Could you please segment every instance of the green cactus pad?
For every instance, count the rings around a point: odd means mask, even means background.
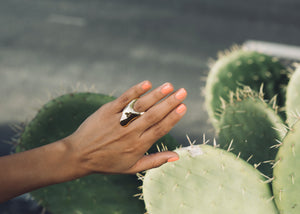
[[[273,214],[278,213],[272,198],[270,189],[264,178],[259,172],[249,164],[241,159],[237,158],[234,154],[221,149],[206,145],[192,146],[175,150],[180,155],[180,160],[170,163],[165,164],[158,168],[147,171],[143,181],[143,196],[148,214],[211,214],[230,213],[257,214]]]
[[[252,156],[248,163],[254,164],[258,164],[265,161],[274,160],[278,149],[270,148],[278,142],[275,140],[280,140],[284,137],[283,124],[282,120],[268,104],[264,102],[262,97],[260,97],[254,92],[249,89],[249,93],[242,91],[238,92],[237,98],[233,98],[230,103],[226,104],[223,110],[219,124],[219,141],[222,148],[227,149],[232,140],[232,152],[238,155],[240,152],[240,157],[247,161]],[[272,176],[272,169],[270,164],[262,164],[257,168],[268,176]]]
[[[104,213],[111,214],[144,213],[144,207],[143,202],[132,196],[138,192],[139,182],[135,176],[131,175],[102,175],[98,174],[89,176],[69,182],[50,186],[32,192],[31,195],[38,201],[48,210],[56,214],[81,213]],[[16,150],[21,151],[27,150],[53,142],[63,138],[73,133],[84,120],[104,104],[114,100],[115,98],[101,94],[89,93],[73,93],[60,96],[50,101],[43,106],[32,121],[29,122],[21,136],[19,144]],[[157,144],[164,143],[168,148],[175,149],[177,145],[173,138],[167,135],[157,142]],[[154,145],[152,149],[157,147]]]
[[[206,106],[213,125],[216,127],[220,118],[219,114],[221,107],[221,98],[226,101],[229,101],[229,92],[231,91],[235,92],[237,88],[241,88],[243,85],[250,86],[253,90],[258,91],[263,83],[264,87],[265,98],[270,99],[278,94],[278,105],[283,107],[285,100],[285,87],[288,81],[287,72],[282,64],[276,59],[267,55],[257,52],[238,49],[226,54],[218,59],[212,67],[208,76],[206,87]]]
[[[300,121],[295,123],[295,124],[285,137],[276,157],[276,161],[274,167],[274,180],[272,184],[276,203],[279,210],[281,214],[300,214]]]
[[[287,121],[290,126],[294,125],[293,124],[297,119],[297,117],[300,113],[300,98],[299,100],[300,94],[300,65],[293,74],[288,84],[287,88],[286,101],[286,105]]]

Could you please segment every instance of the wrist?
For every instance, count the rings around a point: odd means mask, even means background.
[[[79,151],[75,150],[74,147],[74,143],[71,134],[71,136],[67,137],[56,142],[55,142],[57,149],[55,149],[59,152],[61,160],[59,162],[61,163],[59,171],[61,171],[58,173],[62,175],[60,179],[64,181],[68,181],[76,179],[87,175],[90,174],[89,172],[82,167],[80,155]]]

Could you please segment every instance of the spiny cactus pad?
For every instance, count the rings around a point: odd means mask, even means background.
[[[298,67],[291,77],[287,87],[286,100],[286,104],[287,120],[289,125],[292,126],[295,121],[297,120],[296,117],[300,112],[300,98],[299,100],[300,94],[300,66],[298,66]]]
[[[284,86],[286,86],[288,81],[287,72],[282,64],[276,59],[267,55],[257,52],[238,49],[226,54],[218,59],[212,67],[208,76],[206,87],[206,106],[210,117],[214,125],[217,126],[219,118],[219,112],[221,108],[221,104],[220,97],[226,101],[229,101],[229,92],[232,91],[234,92],[243,85],[249,86],[254,90],[259,91],[262,84],[264,84],[265,96],[266,99],[270,99],[278,93],[278,104],[283,107],[285,100],[285,90]]]
[[[300,214],[300,121],[295,123],[295,124],[284,139],[276,157],[276,161],[274,167],[274,180],[272,184],[276,203],[279,210],[281,214]]]
[[[192,146],[175,150],[180,156],[180,160],[166,164],[158,168],[147,171],[143,183],[143,196],[148,214],[211,214],[230,213],[257,214],[273,214],[278,213],[272,198],[271,192],[268,184],[264,182],[265,180],[259,172],[249,164],[236,156],[232,153],[207,145]]]
[[[277,149],[271,147],[278,143],[276,140],[282,140],[285,133],[283,127],[283,123],[281,119],[269,105],[262,100],[264,99],[249,89],[248,94],[246,90],[237,92],[237,98],[232,98],[230,103],[225,104],[219,123],[219,141],[222,148],[228,148],[230,142],[232,141],[232,152],[241,156],[244,160],[248,160],[252,156],[248,163],[254,164],[258,164],[265,161],[274,160],[276,155]],[[262,164],[257,168],[268,176],[272,176],[272,169],[270,164]]]
[[[139,182],[135,176],[129,175],[99,175],[89,176],[70,182],[54,185],[40,189],[30,194],[48,210],[56,214],[63,213],[63,214],[74,213],[105,213],[109,214],[144,213],[144,208],[143,203],[132,196],[138,192]],[[93,93],[73,93],[60,96],[45,104],[40,110],[32,121],[26,126],[24,131],[21,136],[17,151],[27,150],[53,142],[63,138],[73,133],[84,120],[104,104],[115,99],[109,96]],[[168,148],[175,149],[177,145],[173,138],[167,135],[158,141],[157,143],[163,142]]]

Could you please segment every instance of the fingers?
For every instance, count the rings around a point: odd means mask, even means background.
[[[161,86],[157,88],[151,92],[138,99],[135,103],[133,107],[135,111],[139,112],[143,112],[147,110],[158,102],[173,91],[174,89],[173,85],[170,83],[166,83]]]
[[[127,173],[131,174],[158,167],[168,162],[171,162],[175,161],[179,159],[179,155],[176,153],[171,151],[167,151],[165,152],[161,152],[144,156],[132,167],[126,172],[124,173]]]
[[[186,104],[180,104],[179,106],[167,115],[164,119],[157,123],[153,126],[148,129],[141,135],[141,139],[143,143],[144,148],[143,148],[146,152],[152,145],[152,144],[160,138],[167,134],[175,125],[184,115],[185,114],[187,109],[185,105]]]
[[[157,104],[152,107],[139,118],[138,120],[134,121],[132,125],[133,125],[138,129],[143,131],[146,130],[154,125],[160,121],[164,118],[174,109],[186,98],[187,94],[186,90],[184,88],[180,88],[176,93],[174,93],[161,102]]]
[[[115,100],[111,103],[112,105],[112,109],[116,112],[121,112],[130,101],[139,97],[151,89],[152,85],[150,81],[146,80],[132,87]]]

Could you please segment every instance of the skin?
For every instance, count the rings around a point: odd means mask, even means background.
[[[0,176],[0,203],[27,192],[50,185],[68,181],[75,179],[94,173],[123,174],[132,174],[149,169],[161,166],[169,161],[177,160],[179,157],[177,153],[171,151],[161,152],[149,155],[145,155],[146,151],[160,138],[169,132],[174,125],[181,119],[186,112],[186,106],[182,103],[187,94],[185,90],[181,89],[172,94],[174,88],[169,82],[144,95],[152,87],[150,81],[144,81],[132,87],[114,101],[104,105],[85,120],[73,134],[65,138],[47,145],[23,152],[7,156],[0,157],[0,170],[4,176]],[[126,127],[120,126],[120,120],[122,111],[130,101],[139,98],[134,105],[134,110],[145,113],[135,120]]]

